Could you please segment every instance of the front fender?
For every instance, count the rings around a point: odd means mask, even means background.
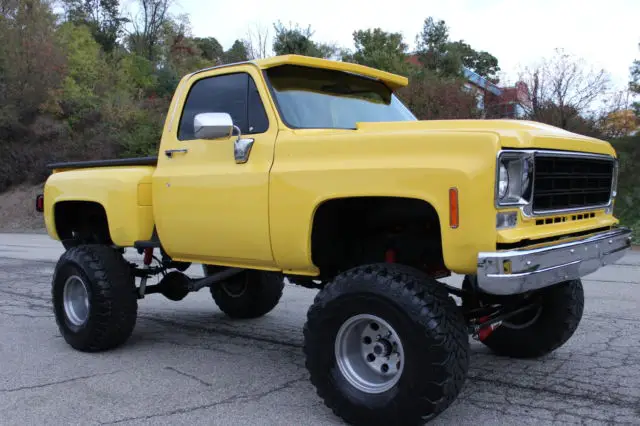
[[[276,148],[276,155],[270,178],[270,218],[272,247],[275,259],[285,272],[303,275],[314,275],[319,272],[312,261],[311,238],[314,215],[319,205],[329,199],[372,196],[399,197],[422,200],[430,204],[438,214],[440,223],[443,255],[446,266],[455,273],[474,273],[477,267],[477,251],[495,249],[496,236],[494,199],[496,154],[500,148],[498,135],[491,132],[457,132],[453,131],[421,132],[393,132],[315,131],[280,132]],[[459,197],[459,225],[456,229],[449,226],[449,188],[457,188]]]

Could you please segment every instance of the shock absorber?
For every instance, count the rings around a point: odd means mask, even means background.
[[[394,249],[390,248],[388,248],[385,253],[385,262],[388,263],[395,263],[396,261],[396,253]]]
[[[150,266],[153,258],[153,250],[155,250],[151,247],[148,247],[144,249],[144,255],[143,262],[146,267]]]
[[[148,247],[144,249],[143,262],[147,270],[150,266],[153,259],[153,251],[154,251],[153,247]],[[138,298],[144,298],[146,288],[146,284],[148,277],[146,275],[141,278],[139,289],[139,293]]]

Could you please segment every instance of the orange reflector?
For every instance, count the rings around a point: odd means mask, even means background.
[[[450,227],[456,229],[459,225],[459,214],[458,195],[458,191],[455,187],[449,189],[449,196],[450,218]]]

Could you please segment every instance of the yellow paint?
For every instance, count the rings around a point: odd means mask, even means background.
[[[372,68],[363,65],[346,62],[336,61],[291,54],[293,55],[284,55],[252,61],[261,69],[266,69],[282,65],[293,65],[327,69],[339,71],[343,71],[361,75],[380,80],[385,83],[394,90],[408,85],[408,80],[406,77]]]
[[[137,189],[138,189],[137,200],[139,206],[147,206],[152,207],[152,187],[150,179],[145,179],[149,182],[143,182],[139,183]]]
[[[153,219],[151,207],[143,203],[151,201],[143,193],[142,204],[139,197],[140,192],[139,185],[144,184],[150,184],[150,177],[155,169],[151,167],[131,166],[133,167],[113,167],[59,171],[55,171],[47,180],[44,192],[44,216],[48,234],[55,239],[59,239],[55,226],[54,204],[66,201],[84,201],[95,202],[103,206],[106,212],[111,236],[115,244],[122,246],[130,246],[137,240],[150,238],[153,228]]]
[[[173,98],[163,131],[157,167],[127,167],[88,169],[53,174],[47,182],[45,192],[45,221],[50,235],[57,239],[53,219],[53,203],[66,200],[85,200],[99,202],[107,211],[110,231],[116,244],[129,247],[135,240],[149,238],[155,224],[165,251],[177,260],[254,268],[313,276],[319,272],[311,260],[311,231],[315,212],[322,203],[335,198],[362,196],[386,196],[415,198],[431,204],[439,214],[445,265],[455,273],[475,273],[478,251],[495,251],[496,244],[546,237],[611,225],[618,221],[600,210],[595,217],[582,221],[536,226],[535,221],[519,216],[517,228],[497,231],[494,198],[496,154],[503,148],[555,149],[616,155],[610,144],[538,123],[512,120],[444,120],[384,123],[360,123],[355,130],[329,129],[289,129],[281,119],[265,84],[261,70],[284,64],[319,67],[352,72],[381,80],[395,88],[406,85],[406,78],[353,64],[288,55],[193,73],[182,78]],[[244,135],[256,140],[247,164],[235,164],[233,152],[234,139],[178,141],[177,130],[183,105],[190,86],[203,77],[236,72],[247,72],[256,82],[269,119],[269,129],[261,135]],[[459,228],[449,228],[449,190],[457,187],[459,198]],[[169,158],[163,154],[166,149],[185,149],[189,152]]]
[[[525,239],[540,239],[572,233],[587,231],[591,229],[610,227],[618,224],[618,220],[610,214],[606,214],[604,209],[590,211],[586,213],[577,212],[577,213],[543,216],[532,218],[524,217],[519,211],[518,223],[517,227],[510,229],[499,230],[497,234],[497,243],[513,243],[521,241]],[[564,222],[551,223],[540,225],[536,225],[536,221],[556,218],[564,218]],[[596,216],[592,218],[582,219],[573,219],[574,216],[583,215],[592,213]]]
[[[278,124],[262,75],[255,66],[246,64],[202,72],[191,78],[187,84],[193,84],[200,78],[241,71],[249,73],[254,80],[265,105],[270,125],[266,133],[243,136],[255,139],[249,162],[245,164],[236,164],[234,158],[234,137],[216,140],[197,140],[179,141],[177,137],[179,119],[186,96],[177,97],[172,101],[177,104],[175,121],[169,129],[166,125],[162,136],[161,151],[157,169],[153,176],[153,209],[158,234],[168,254],[178,260],[211,263],[240,264],[257,268],[276,268],[271,249],[269,223],[269,174],[273,161],[274,147],[278,130]],[[165,149],[189,149],[187,154],[176,154],[170,159],[163,154]]]
[[[282,131],[278,137],[274,165],[271,172],[271,229],[273,250],[276,261],[283,269],[300,274],[313,274],[317,271],[311,260],[311,228],[315,211],[322,202],[335,198],[359,196],[390,196],[414,198],[427,201],[439,214],[446,265],[453,270],[461,270],[478,261],[474,258],[478,250],[492,250],[495,246],[495,212],[493,206],[495,156],[499,148],[497,135],[490,133],[470,133],[446,131],[387,131],[384,124],[362,124],[357,131]],[[451,187],[458,187],[460,224],[457,229],[449,229],[449,191]]]

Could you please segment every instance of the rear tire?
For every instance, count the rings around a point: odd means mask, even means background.
[[[264,316],[276,307],[283,294],[284,278],[281,273],[253,270],[246,270],[210,286],[210,292],[216,304],[227,316],[237,319],[250,319]],[[207,276],[217,272],[217,268],[209,265],[203,265],[204,272]]]
[[[352,269],[339,275],[318,294],[309,310],[304,330],[304,352],[311,381],[324,402],[335,414],[351,424],[399,424],[406,425],[423,424],[443,411],[456,399],[466,379],[469,363],[469,342],[464,317],[444,287],[421,272],[405,266],[386,264],[376,264]],[[378,332],[384,335],[376,342]]]
[[[532,295],[532,301],[538,303],[539,307],[528,310],[512,318],[505,320],[482,342],[496,354],[516,358],[536,358],[549,354],[563,345],[573,336],[582,318],[584,307],[584,293],[581,280],[574,280],[553,285],[543,289]]]
[[[51,290],[55,320],[62,335],[66,342],[75,349],[86,352],[102,351],[118,347],[128,340],[135,326],[137,314],[137,299],[135,281],[129,266],[120,253],[110,247],[102,245],[82,245],[72,247],[61,256],[55,268]]]

